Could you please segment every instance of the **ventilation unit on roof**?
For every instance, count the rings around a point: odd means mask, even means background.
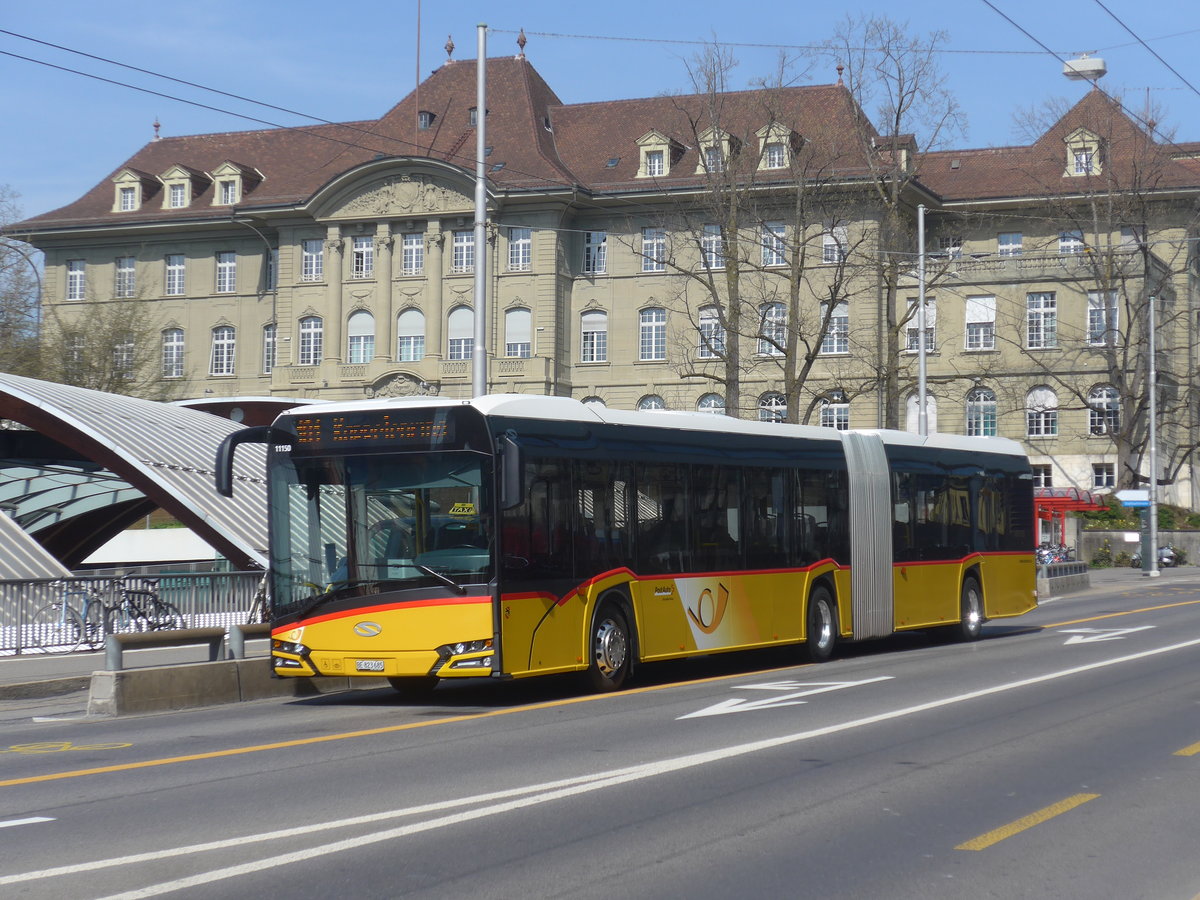
[[[1078,59],[1064,61],[1063,75],[1072,80],[1081,80],[1094,81],[1105,75],[1107,71],[1105,61],[1099,57],[1089,57],[1083,53]]]

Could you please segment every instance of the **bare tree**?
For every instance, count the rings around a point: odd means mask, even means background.
[[[39,329],[40,270],[37,251],[31,246],[7,237],[0,237],[0,371],[35,377],[40,374]],[[22,217],[17,201],[19,195],[6,185],[0,185],[0,229],[17,221]]]

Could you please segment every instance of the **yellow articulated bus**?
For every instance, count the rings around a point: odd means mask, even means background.
[[[901,630],[938,628],[965,640],[976,639],[986,619],[1018,616],[1036,607],[1032,478],[1020,445],[1008,440],[878,431],[849,432],[690,413],[618,411],[554,397],[495,395],[465,401],[423,398],[321,404],[289,410],[270,425],[231,434],[217,456],[218,491],[232,492],[232,454],[244,441],[268,444],[273,671],[279,676],[383,676],[400,691],[426,690],[440,680],[585,672],[594,690],[616,690],[641,663],[793,643],[816,662],[830,657],[837,641],[882,637]]]

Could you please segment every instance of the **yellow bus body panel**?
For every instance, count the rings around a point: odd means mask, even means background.
[[[986,555],[975,554],[960,561],[929,563],[898,563],[893,566],[894,626],[897,631],[953,624],[960,620],[961,588],[969,570],[977,569],[983,592],[985,619],[1019,616],[1037,607],[1034,557],[1032,553],[991,553]]]

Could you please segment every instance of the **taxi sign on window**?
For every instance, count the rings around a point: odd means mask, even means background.
[[[476,516],[476,511],[475,503],[470,502],[457,502],[451,507],[448,514],[452,516]]]

